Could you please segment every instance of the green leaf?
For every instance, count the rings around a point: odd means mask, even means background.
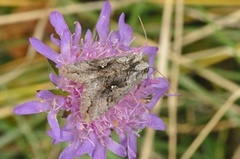
[[[51,67],[54,72],[58,75],[59,73],[58,68],[56,68],[56,63],[49,59],[47,59],[49,64],[50,64]]]
[[[50,91],[52,93],[56,95],[66,96],[70,93],[60,90],[61,89],[49,89],[51,90],[47,90]]]

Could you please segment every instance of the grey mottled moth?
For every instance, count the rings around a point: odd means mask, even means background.
[[[81,97],[81,103],[80,112],[84,122],[89,122],[104,114],[107,110],[115,105],[128,93],[144,79],[147,77],[149,66],[148,62],[146,60],[148,55],[136,54],[129,54],[131,55],[116,57],[109,57],[100,59],[81,61],[77,63],[73,64],[68,64],[63,66],[59,68],[59,73],[69,79],[78,83],[84,83],[84,88],[83,93]]]

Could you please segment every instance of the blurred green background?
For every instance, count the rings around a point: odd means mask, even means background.
[[[156,67],[171,83],[170,93],[178,92],[180,96],[168,96],[163,98],[153,111],[159,114],[165,122],[167,127],[166,131],[154,131],[150,129],[146,129],[141,132],[141,136],[138,140],[138,159],[179,159],[240,159],[240,153],[240,84],[239,60],[240,36],[240,0],[234,0],[129,0],[110,0],[112,7],[111,29],[116,29],[118,17],[124,11],[126,15],[126,22],[132,26],[136,38],[133,45],[140,46],[145,44],[158,46],[159,50],[156,60]],[[78,0],[34,0],[9,0],[0,0],[0,159],[56,159],[67,144],[62,143],[57,145],[51,145],[51,138],[45,133],[49,128],[46,119],[46,113],[24,116],[15,116],[12,111],[15,106],[26,101],[35,99],[36,90],[55,88],[49,81],[48,75],[52,71],[46,59],[34,51],[28,42],[28,37],[36,37],[42,40],[49,46],[58,51],[57,47],[51,42],[49,37],[54,31],[48,20],[49,11],[57,10],[63,13],[69,26],[73,30],[75,21],[80,21],[84,34],[88,28],[94,29],[102,6],[102,1]],[[117,159],[118,157],[108,152],[108,159]],[[141,25],[138,16],[141,18],[144,28]],[[148,40],[146,40],[144,29],[146,32]]]

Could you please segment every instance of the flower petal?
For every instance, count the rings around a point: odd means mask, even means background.
[[[148,114],[149,121],[148,126],[156,130],[165,130],[165,125],[163,121],[162,122],[162,118],[161,120],[156,114]]]
[[[131,159],[135,159],[136,158],[137,146],[137,139],[135,134],[131,133],[129,133],[128,136],[128,158]]]
[[[52,33],[50,37],[52,42],[58,46],[60,46],[61,41],[53,36],[55,35],[53,34]]]
[[[76,22],[75,23],[75,32],[73,36],[72,45],[72,47],[77,48],[81,37],[81,27],[80,23]]]
[[[35,114],[42,112],[48,111],[50,108],[50,107],[47,103],[43,103],[36,101],[29,101],[31,102],[27,102],[18,106],[14,108],[14,113],[20,115]]]
[[[53,139],[52,143],[55,144],[59,143],[60,142],[67,142],[72,140],[72,137],[73,133],[72,132],[62,131],[61,129],[61,137],[57,139],[55,138],[54,137],[55,137],[53,131],[52,130],[48,130],[47,133],[51,138],[54,138]]]
[[[61,56],[63,57],[64,61],[69,63],[70,62],[71,64],[71,58],[74,58],[72,57],[71,56],[71,48],[70,50],[71,46],[71,34],[66,30],[64,30],[62,34],[61,44],[60,48],[61,46],[60,50],[61,48]]]
[[[119,137],[120,143],[122,145],[125,147],[127,146],[127,138],[124,132],[120,131],[117,132],[117,133]]]
[[[50,73],[49,76],[50,80],[56,85],[58,85],[60,80],[59,76],[55,75],[57,74]]]
[[[62,152],[59,157],[59,159],[73,159],[74,158],[74,154],[76,150],[75,148],[75,144],[71,143],[73,144],[67,145],[69,146],[65,148]]]
[[[119,43],[120,39],[121,39],[120,36],[118,29],[117,31],[115,31],[111,32],[110,37],[110,41],[114,43]]]
[[[88,153],[92,153],[92,152],[94,149],[94,147],[92,143],[88,140],[84,140],[80,147],[78,149],[75,154],[75,157],[79,157],[83,155]]]
[[[98,146],[97,144],[94,150],[92,155],[92,159],[106,159],[106,148],[104,147],[99,143]]]
[[[58,123],[57,116],[58,111],[51,111],[53,112],[49,112],[47,118],[48,118],[48,122],[52,130],[53,136],[55,139],[59,139],[60,137],[60,128]]]
[[[92,40],[92,34],[90,30],[88,29],[85,35],[84,43],[85,41],[85,43],[89,43],[92,42],[93,38]]]
[[[55,11],[54,11],[50,13],[50,17],[49,18],[51,23],[55,28],[55,30],[60,37],[62,38],[62,34],[64,30],[68,30],[69,33],[70,31],[67,24],[66,23],[63,17],[59,12]]]
[[[109,137],[108,136],[105,140],[106,147],[111,151],[119,156],[124,157],[126,156],[126,151],[124,147],[113,140]]]
[[[103,147],[101,143],[100,143],[96,133],[94,132],[90,132],[89,134],[89,138],[94,145],[93,150],[94,151],[90,151],[89,154],[92,159],[105,159],[106,157],[106,147]]]
[[[29,40],[31,44],[36,50],[37,51],[44,56],[49,59],[56,63],[58,62],[57,59],[57,58],[59,55],[58,53],[54,51],[46,45],[39,40],[35,38],[30,38]]]
[[[108,36],[109,32],[110,15],[111,13],[111,7],[108,1],[106,1],[103,6],[99,19],[97,23],[97,26],[96,26],[98,34],[100,38],[100,40],[106,40]]]
[[[151,80],[152,82],[151,87],[153,87],[153,88],[152,92],[154,93],[153,97],[150,103],[146,106],[148,109],[152,109],[152,107],[154,107],[158,101],[161,96],[164,95],[169,88],[169,86],[168,81],[164,78],[159,78]]]
[[[120,42],[127,46],[129,46],[133,38],[132,37],[132,29],[129,25],[124,22],[125,17],[124,13],[122,13],[119,19],[119,24],[118,22],[120,37],[121,38]]]
[[[49,91],[46,90],[42,90],[38,92],[36,96],[39,98],[43,99],[47,100],[45,99],[50,99],[55,97],[55,95]]]
[[[155,56],[158,50],[158,48],[156,47],[146,46],[148,47],[144,47],[142,51],[144,55],[145,54],[148,54],[149,56],[149,67],[150,65],[149,69],[150,67],[149,72],[150,75],[153,71],[154,65]]]

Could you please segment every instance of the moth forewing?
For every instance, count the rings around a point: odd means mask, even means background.
[[[89,122],[95,119],[104,114],[107,110],[115,105],[128,93],[143,80],[147,77],[149,66],[148,62],[146,62],[147,55],[139,54],[130,54],[126,56],[110,57],[99,59],[81,61],[75,64],[65,65],[59,68],[59,73],[69,79],[76,82],[85,84],[84,90],[81,97],[81,101],[80,110],[82,118],[84,122]]]

